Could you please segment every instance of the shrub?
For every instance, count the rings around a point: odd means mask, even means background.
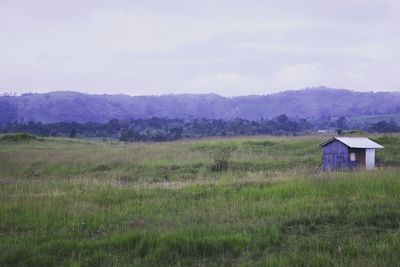
[[[211,165],[211,170],[216,172],[225,171],[228,169],[230,160],[231,159],[232,151],[235,150],[231,147],[221,147],[217,149],[216,149],[213,154],[213,158],[214,162],[212,166]]]
[[[93,167],[92,171],[96,171],[100,172],[105,171],[110,171],[111,169],[112,168],[108,165],[104,164],[101,164],[97,165],[94,169]]]
[[[27,141],[42,140],[37,137],[33,135],[25,133],[18,133],[14,134],[7,134],[0,136],[0,140],[3,141],[7,141],[20,142]]]

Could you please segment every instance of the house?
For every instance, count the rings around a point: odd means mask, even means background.
[[[322,157],[321,168],[326,171],[339,170],[361,169],[370,170],[375,168],[375,149],[379,149],[384,147],[364,137],[334,137],[327,140],[319,145],[322,149],[323,154]]]

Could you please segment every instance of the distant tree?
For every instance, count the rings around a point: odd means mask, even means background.
[[[77,132],[75,128],[74,128],[70,131],[69,136],[71,138],[75,138],[77,134]]]
[[[383,132],[381,133],[388,132],[396,132],[400,131],[399,127],[398,127],[396,122],[393,120],[389,121],[391,122],[382,121],[376,122],[378,123],[373,123],[370,127],[373,132]]]
[[[339,117],[335,122],[337,128],[342,129],[346,129],[347,127],[347,121],[346,117],[342,116],[343,117]]]
[[[51,129],[53,130],[50,130],[50,136],[55,137],[58,135],[57,131],[55,129]]]
[[[183,129],[181,128],[173,128],[169,130],[169,136],[170,136],[172,140],[177,140],[182,138]]]
[[[277,122],[282,124],[286,123],[289,119],[287,115],[286,114],[282,114],[278,116],[277,115],[276,120]]]
[[[116,130],[120,130],[121,126],[120,125],[120,121],[116,119],[113,119],[108,122],[108,123],[110,126],[111,127]]]
[[[122,141],[136,141],[138,136],[133,130],[127,129],[122,129],[120,133],[120,137],[119,140]]]

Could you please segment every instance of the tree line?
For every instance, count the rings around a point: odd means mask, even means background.
[[[90,122],[86,123],[68,122],[44,123],[31,121],[24,124],[16,121],[0,124],[0,133],[19,132],[28,133],[41,136],[52,137],[91,138],[98,138],[111,139],[125,141],[170,141],[185,138],[195,138],[215,136],[263,135],[293,135],[308,134],[314,132],[318,129],[327,129],[339,132],[355,128],[355,124],[345,117],[340,117],[333,120],[329,117],[322,117],[316,120],[311,119],[291,118],[284,114],[271,119],[249,120],[239,118],[228,120],[201,118],[189,119],[177,118],[173,119],[169,118],[158,118],[122,120],[113,119],[105,123],[98,123]],[[399,132],[400,128],[395,121],[381,121],[369,124],[365,124],[361,126],[357,125],[357,129],[370,132]]]

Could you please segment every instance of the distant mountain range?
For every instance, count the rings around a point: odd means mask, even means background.
[[[349,90],[320,87],[299,90],[287,91],[275,94],[259,96],[224,97],[214,94],[185,94],[153,96],[99,95],[92,95],[75,92],[63,91],[39,94],[24,94],[20,96],[0,96],[0,122],[5,122],[18,120],[27,122],[33,120],[45,123],[65,121],[86,122],[104,122],[114,119],[149,118],[153,117],[184,118],[214,118],[229,119],[237,117],[254,120],[262,118],[272,118],[281,114],[285,114],[290,117],[310,118],[347,116],[356,116],[385,114],[400,114],[400,92],[356,92]]]

